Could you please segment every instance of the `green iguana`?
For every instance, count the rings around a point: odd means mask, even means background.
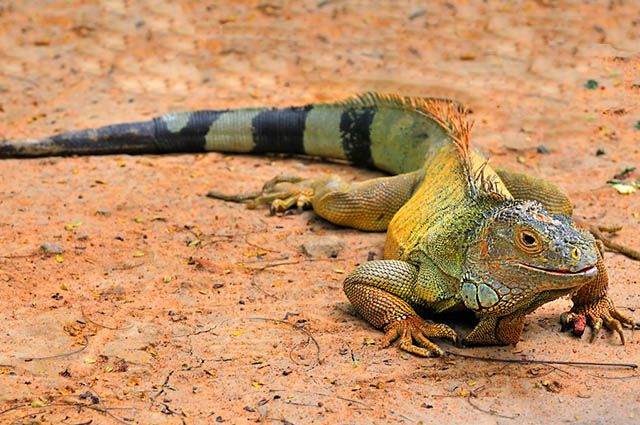
[[[467,309],[476,313],[480,323],[462,341],[470,345],[504,345],[517,343],[523,330],[524,316],[546,302],[571,294],[574,308],[560,317],[564,326],[581,334],[586,320],[596,335],[603,325],[619,334],[624,344],[623,325],[635,326],[633,321],[619,312],[607,295],[608,279],[602,256],[602,244],[571,220],[572,207],[568,198],[552,185],[531,176],[492,169],[480,154],[469,147],[470,124],[461,105],[449,100],[366,94],[339,102],[284,108],[264,108],[170,113],[147,121],[114,125],[31,140],[0,142],[0,157],[32,157],[58,155],[127,154],[212,151],[254,153],[279,152],[349,160],[356,165],[371,166],[393,175],[350,184],[335,176],[306,180],[293,177],[278,177],[264,185],[263,192],[247,196],[230,196],[212,192],[211,197],[248,202],[252,206],[269,203],[274,213],[293,207],[311,206],[316,214],[335,224],[371,231],[388,231],[383,260],[366,262],[350,273],[344,282],[344,291],[356,310],[372,325],[385,331],[383,347],[400,338],[400,348],[421,356],[442,355],[443,351],[428,338],[458,339],[456,333],[446,325],[422,319],[413,308],[435,313]]]

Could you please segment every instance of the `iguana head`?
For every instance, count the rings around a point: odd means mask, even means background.
[[[594,238],[587,232],[579,230],[570,218],[562,215],[550,215],[538,201],[506,201],[486,216],[475,242],[469,247],[461,289],[462,298],[466,306],[482,315],[501,316],[517,311],[531,309],[542,303],[569,293],[596,276],[597,249]]]

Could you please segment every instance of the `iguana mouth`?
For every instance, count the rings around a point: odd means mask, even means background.
[[[518,265],[524,268],[541,272],[548,274],[562,276],[582,276],[587,277],[596,275],[598,271],[595,265],[584,268],[580,270],[574,272],[567,270],[555,269],[555,270],[543,268],[527,264],[522,263],[518,263]]]

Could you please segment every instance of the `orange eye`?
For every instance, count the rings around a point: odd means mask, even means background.
[[[534,254],[540,252],[542,249],[542,245],[537,235],[533,232],[529,230],[525,229],[519,229],[517,232],[517,237],[516,241],[518,246],[524,251],[528,253]]]

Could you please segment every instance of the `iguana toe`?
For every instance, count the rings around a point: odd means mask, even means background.
[[[600,332],[602,328],[603,324],[603,322],[602,318],[598,317],[597,317],[591,320],[592,333],[589,341],[593,343]]]
[[[306,208],[311,208],[311,194],[303,191],[297,194],[284,198],[274,199],[271,203],[270,207],[270,211],[272,215],[282,213],[294,207],[299,211],[301,211]]]
[[[381,347],[389,347],[395,340],[399,338],[399,347],[404,351],[423,357],[436,357],[443,356],[445,352],[428,338],[431,337],[450,339],[455,344],[458,340],[457,334],[452,329],[445,325],[426,321],[418,316],[411,316],[405,319],[394,321],[385,327],[385,336],[381,343]]]

